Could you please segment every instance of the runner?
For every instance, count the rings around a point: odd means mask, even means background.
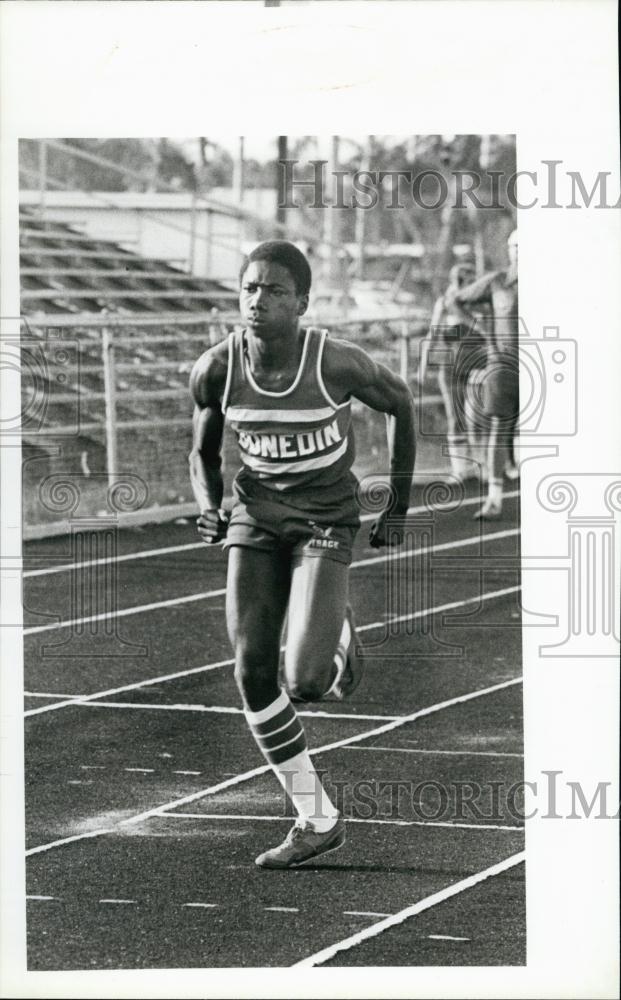
[[[414,406],[407,384],[352,343],[330,339],[325,331],[299,326],[307,307],[311,282],[309,262],[295,246],[282,240],[260,244],[245,260],[241,272],[240,311],[246,327],[203,354],[193,369],[190,386],[194,401],[194,443],[190,458],[191,483],[201,512],[197,529],[208,545],[223,541],[228,551],[226,612],[228,629],[235,656],[235,676],[253,736],[294,805],[299,817],[283,844],[261,854],[255,863],[266,868],[289,868],[343,845],[345,838],[344,821],[324,789],[308,754],[304,732],[291,700],[315,701],[330,692],[340,699],[352,694],[363,673],[352,610],[348,600],[348,580],[353,542],[360,523],[356,480],[351,470],[355,454],[350,414],[352,397],[394,418],[391,436],[390,499],[370,530],[372,547],[401,544],[415,461]],[[234,483],[234,505],[230,515],[222,509],[221,443],[225,419],[236,433],[242,464]],[[285,688],[279,685],[279,651],[286,616]]]
[[[493,323],[480,326],[487,340],[487,363],[476,388],[481,411],[490,419],[490,434],[488,448],[488,495],[482,508],[473,516],[484,519],[495,519],[501,517],[503,473],[510,479],[516,479],[519,473],[514,460],[513,442],[519,410],[519,331],[517,265],[518,254],[517,231],[513,231],[508,240],[509,267],[504,270],[488,273],[473,283],[452,293],[451,300],[465,308],[474,305],[486,304],[492,308]]]
[[[460,307],[454,297],[459,290],[473,281],[474,271],[469,264],[457,264],[450,271],[447,291],[438,297],[433,309],[429,331],[425,339],[417,379],[420,385],[424,384],[430,353],[442,396],[446,415],[448,454],[453,474],[460,482],[477,475],[482,479],[486,478],[486,472],[482,429],[470,401],[472,379],[486,363],[486,342],[476,329],[472,315]]]

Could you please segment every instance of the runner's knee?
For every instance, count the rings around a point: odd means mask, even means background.
[[[310,702],[321,700],[326,692],[326,686],[318,678],[306,677],[296,678],[287,684],[290,696],[296,700]]]
[[[235,651],[235,663],[234,676],[238,689],[251,708],[258,702],[267,699],[266,704],[276,696],[278,692],[277,676],[278,672],[278,651],[270,650],[254,642],[238,640]]]

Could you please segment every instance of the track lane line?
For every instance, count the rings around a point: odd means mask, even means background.
[[[114,828],[99,828],[99,829],[85,833],[75,835],[65,838],[60,839],[49,844],[40,845],[26,850],[24,855],[27,857],[49,850],[51,846],[55,847],[62,846],[66,844],[85,839],[97,837],[112,832]]]
[[[524,833],[524,826],[504,824],[470,823],[424,820],[396,820],[373,818],[344,817],[345,823],[352,823],[378,825],[387,825],[403,827],[415,826],[422,827],[434,827],[446,829],[487,830]],[[284,821],[291,823],[294,817],[290,816],[273,816],[241,814],[166,812],[161,814],[162,817],[174,819],[217,820],[263,821],[272,822]]]
[[[97,707],[123,709],[141,709],[175,711],[186,711],[203,712],[215,714],[224,714],[245,715],[243,709],[237,707],[176,704],[171,705],[154,703],[98,701],[84,701],[75,701],[76,706],[87,707]],[[296,715],[307,718],[329,718],[368,721],[389,721],[400,717],[396,715],[387,715],[344,713],[307,710],[309,711],[296,711]]]
[[[29,578],[66,572],[88,567],[148,558],[207,547],[203,541],[178,545],[168,546],[110,557],[63,564],[37,569],[23,571],[23,578]],[[474,497],[458,502],[453,506],[436,506],[430,507],[425,505],[409,508],[408,514],[417,514],[435,510],[445,513],[453,512],[461,507],[475,505],[482,502],[482,497]],[[515,490],[503,493],[503,499],[510,499],[519,496],[520,490]],[[360,519],[363,524],[379,516],[374,513],[362,515]]]
[[[25,711],[24,717],[34,716],[74,705],[79,705],[127,691],[166,682],[172,680],[233,665],[235,659],[229,658],[185,670],[93,693],[77,699],[69,699]],[[521,590],[521,585],[516,585],[511,587],[476,595],[471,598],[434,607],[357,627],[357,632],[362,632],[409,620],[417,619],[476,603],[483,603]]]
[[[498,863],[443,889],[392,915],[296,963],[291,967],[315,967],[321,965],[335,957],[340,952],[347,951],[393,927],[398,926],[411,917],[415,916],[485,881],[511,869],[525,862],[526,856],[524,850],[509,857]]]
[[[523,759],[523,753],[495,751],[477,751],[411,748],[395,747],[371,746],[373,747],[352,747],[346,749],[364,751],[397,752],[416,754],[433,755],[467,756],[486,757],[493,757],[514,758]]]
[[[24,697],[40,698],[47,699],[52,699],[56,698],[69,699],[73,700],[83,698],[85,695],[54,692],[55,693],[47,692],[36,692],[24,691],[23,693]]]
[[[199,800],[248,781],[272,770],[271,765],[264,764],[198,791],[144,811],[120,821],[112,828],[101,829],[50,842],[27,850],[26,856],[44,852],[72,842],[113,832],[124,826],[132,825],[163,814],[170,810]],[[393,730],[418,719],[452,707],[522,683],[522,678],[518,677],[507,681],[445,700],[412,713],[370,730],[309,750],[310,755],[313,756],[346,746]]]
[[[218,589],[150,603],[84,617],[28,627],[21,631],[24,636],[100,621],[111,621],[115,619],[143,613],[161,608],[182,605],[225,595],[226,588]],[[363,559],[352,563],[350,569],[413,558],[432,552],[436,552],[465,547],[487,540],[493,541],[520,534],[518,528],[495,532],[479,534],[463,539],[421,547],[411,551],[406,550],[388,553],[382,556]]]

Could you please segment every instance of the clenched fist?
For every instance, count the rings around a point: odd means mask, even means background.
[[[206,544],[216,544],[222,541],[226,537],[229,521],[229,514],[225,510],[219,509],[206,509],[200,515],[197,520],[197,528],[199,533]]]
[[[380,516],[372,525],[369,536],[370,547],[377,548],[386,546],[391,547],[401,545],[403,541],[406,524],[406,520],[407,510],[402,513],[394,511],[386,510]]]

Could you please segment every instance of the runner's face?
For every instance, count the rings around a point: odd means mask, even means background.
[[[250,263],[243,276],[240,293],[240,311],[243,319],[252,332],[258,336],[263,337],[297,330],[298,320],[305,313],[308,303],[308,295],[298,295],[293,277],[288,269],[279,264],[266,261],[255,261]]]

